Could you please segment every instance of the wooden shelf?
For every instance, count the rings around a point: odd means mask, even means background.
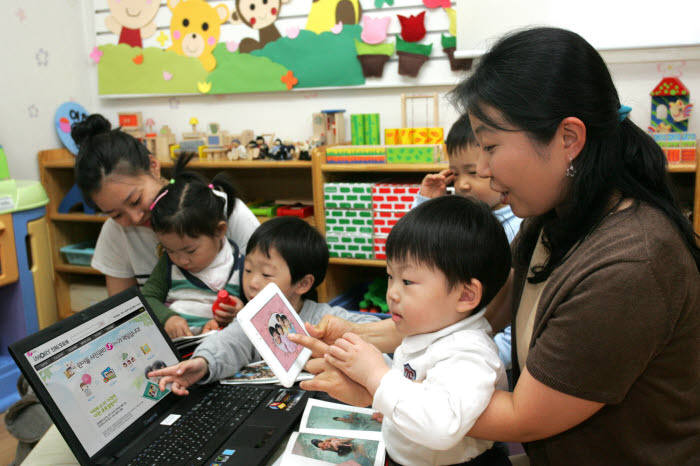
[[[58,213],[52,213],[48,215],[50,219],[55,221],[78,222],[93,222],[102,223],[106,221],[109,217],[105,215],[95,215],[80,213],[70,213],[66,214]]]
[[[260,223],[263,223],[272,219],[277,218],[277,217],[260,216],[256,216],[256,217]],[[307,217],[301,219],[305,221],[314,227],[316,223],[314,216],[311,216]]]
[[[233,168],[240,169],[264,169],[305,168],[311,169],[311,161],[305,161],[291,160],[285,161],[263,160],[254,160],[250,161],[246,160],[234,161],[208,161],[192,160],[187,166],[192,168],[207,169],[229,169]],[[175,166],[173,162],[161,162],[161,167],[168,168]]]
[[[329,263],[335,265],[357,266],[360,267],[386,267],[386,260],[368,259],[361,259],[341,258],[337,258],[333,257],[329,259]]]
[[[62,263],[57,263],[55,266],[55,270],[59,272],[63,272],[68,273],[86,275],[104,275],[100,271],[88,266],[74,265]]]
[[[667,171],[670,173],[695,173],[697,168],[697,163],[675,163],[667,165]]]
[[[427,173],[442,170],[448,168],[448,163],[418,164],[334,164],[322,163],[321,170],[325,172],[423,172]]]

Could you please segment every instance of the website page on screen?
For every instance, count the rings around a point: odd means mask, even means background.
[[[111,310],[24,354],[90,457],[93,455],[143,414],[168,395],[170,391],[160,392],[156,380],[149,380],[145,374],[152,369],[168,366],[179,362],[139,298],[135,297]]]

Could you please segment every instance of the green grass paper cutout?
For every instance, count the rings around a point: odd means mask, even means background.
[[[389,43],[382,43],[374,45],[355,40],[355,44],[356,50],[358,55],[373,55],[378,54],[391,56],[394,52],[394,45]]]
[[[402,39],[398,36],[396,36],[397,44],[396,42],[397,52],[403,52],[419,54],[429,56],[432,50],[432,44],[424,44],[407,42]]]
[[[219,43],[214,50],[213,53],[217,61],[217,66],[206,79],[213,84],[210,93],[215,94],[272,91],[286,91],[287,87],[280,79],[287,73],[288,69],[281,65],[273,62],[268,58],[235,52],[229,52],[224,43]]]
[[[251,52],[251,55],[266,57],[273,62],[278,63],[293,71],[294,75],[299,81],[295,88],[313,87],[363,85],[365,81],[360,64],[357,59],[354,41],[360,39],[361,26],[355,25],[344,26],[339,34],[326,32],[319,34],[306,30],[301,30],[296,38],[292,39],[284,37],[266,45],[263,49]]]
[[[125,44],[115,45],[110,44],[100,46],[103,55],[98,65],[98,88],[100,94],[160,94],[199,93],[197,89],[197,82],[206,81],[207,73],[197,58],[181,56],[173,52],[168,52],[156,47],[150,47],[145,49],[135,48]],[[132,60],[143,53],[143,60],[141,64],[137,64]],[[164,79],[164,72],[171,76],[170,80]]]

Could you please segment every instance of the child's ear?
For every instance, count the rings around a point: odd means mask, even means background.
[[[215,233],[216,237],[221,238],[225,236],[227,229],[227,223],[223,221],[220,221],[217,225],[215,229]]]
[[[457,305],[457,311],[470,313],[479,305],[483,292],[483,286],[479,280],[475,279],[471,279],[470,281],[459,285],[461,289]]]
[[[295,286],[295,291],[300,297],[312,289],[315,280],[313,274],[307,274],[295,283],[294,288]]]

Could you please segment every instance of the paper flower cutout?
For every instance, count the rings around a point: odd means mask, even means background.
[[[18,18],[20,22],[22,22],[26,19],[26,15],[24,9],[20,8],[16,10],[16,13],[15,13]]]
[[[232,40],[226,42],[226,48],[229,52],[233,53],[234,52],[238,49],[239,45],[239,42]]]
[[[38,66],[47,66],[48,64],[48,53],[45,49],[41,48],[40,48],[35,55],[36,60]]]
[[[299,35],[300,29],[297,25],[293,27],[288,27],[286,30],[286,36],[291,39],[294,39]]]
[[[381,8],[385,2],[388,6],[393,6],[394,2],[394,0],[375,0],[374,4],[377,9]]]
[[[451,35],[456,36],[457,34],[456,29],[456,10],[453,8],[446,8],[444,9],[448,16],[449,22],[449,32]]]
[[[159,43],[160,43],[161,47],[165,47],[166,42],[168,41],[168,37],[166,33],[163,31],[162,30],[156,39]]]
[[[132,62],[136,64],[137,65],[141,65],[143,62],[144,58],[143,54],[140,54],[132,58]]]
[[[95,46],[89,55],[89,56],[93,61],[96,64],[100,62],[102,55],[103,57],[103,52],[97,47]]]
[[[426,34],[426,30],[424,22],[425,16],[425,10],[417,15],[412,15],[408,17],[397,15],[401,26],[401,38],[407,42],[417,42],[423,39]]]
[[[211,90],[212,84],[211,82],[197,82],[197,87],[200,93],[206,94],[207,93]]]
[[[38,107],[35,105],[33,104],[28,107],[28,114],[30,118],[37,118],[39,113]]]
[[[391,19],[390,17],[374,18],[364,15],[362,18],[362,25],[363,27],[361,35],[361,40],[368,44],[378,44],[386,40],[388,27]]]
[[[172,73],[171,73],[167,71],[163,71],[162,75],[164,80],[166,81],[170,81],[171,80],[173,76]]]
[[[297,83],[298,85],[298,80],[294,75],[292,70],[289,70],[285,75],[281,77],[281,81],[286,85],[288,90],[291,90]]]
[[[331,32],[335,34],[340,34],[343,28],[343,24],[342,22],[338,22],[334,27],[330,29]]]
[[[423,0],[423,4],[428,8],[436,8],[441,7],[448,8],[452,5],[451,4],[450,0]]]

